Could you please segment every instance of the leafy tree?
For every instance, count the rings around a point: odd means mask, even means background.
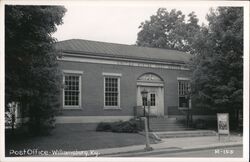
[[[14,101],[20,103],[21,109],[24,116],[29,118],[28,125],[32,134],[40,134],[49,130],[52,126],[54,120],[54,116],[59,105],[58,102],[58,95],[60,86],[60,72],[57,66],[56,58],[58,54],[54,51],[53,44],[56,40],[50,35],[56,31],[56,25],[62,24],[62,19],[66,11],[65,7],[59,6],[29,6],[7,5],[5,7],[5,100],[6,104]]]
[[[169,12],[164,8],[159,8],[156,14],[151,16],[149,21],[142,22],[139,27],[141,30],[139,31],[136,44],[139,46],[143,46],[160,48],[173,49],[189,52],[193,52],[192,48],[191,48],[193,36],[200,28],[198,24],[198,20],[194,12],[191,13],[187,16],[189,17],[187,23],[185,20],[185,15],[183,15],[181,11],[178,11],[174,9]]]
[[[196,16],[193,12],[188,15],[188,21],[185,23],[185,15],[183,15],[181,11],[172,10],[169,12],[163,8],[158,9],[156,15],[151,16],[150,20],[141,23],[137,39],[137,45],[142,46],[180,50],[193,54],[193,58],[190,67],[193,72],[192,75],[192,101],[193,108],[205,108],[219,112],[229,112],[233,118],[243,106],[243,8],[239,7],[220,7],[215,10],[211,9],[207,17],[209,24],[208,26],[203,25],[200,27]]]
[[[202,27],[201,31],[195,35],[193,46],[196,50],[195,56],[192,63],[193,76],[192,77],[193,102],[195,107],[203,107],[215,110],[218,112],[229,112],[232,118],[236,112],[243,108],[243,8],[239,7],[220,7],[215,10],[211,10],[207,17],[209,24],[207,27]]]

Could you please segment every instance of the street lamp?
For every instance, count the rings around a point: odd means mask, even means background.
[[[142,98],[143,100],[144,112],[144,116],[145,130],[146,140],[146,144],[145,151],[150,151],[154,149],[151,147],[150,148],[149,133],[148,127],[149,129],[148,124],[148,120],[146,116],[145,109],[145,104],[147,103],[147,99],[148,91],[147,91],[144,89],[145,90],[141,91]]]
[[[145,110],[145,104],[147,103],[147,99],[148,91],[145,90],[145,88],[142,92],[141,90],[142,99],[143,99],[144,113],[144,117],[146,116],[145,113],[146,115]]]
[[[189,129],[190,121],[190,111],[189,113],[191,106],[191,89],[189,84],[186,94],[185,92],[185,98],[188,102],[187,105],[187,126]]]

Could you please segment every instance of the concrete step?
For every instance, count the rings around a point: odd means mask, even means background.
[[[158,126],[163,125],[169,126],[176,125],[180,125],[180,126],[184,124],[176,123],[151,123],[150,121],[150,125],[154,125],[156,126],[160,125]]]
[[[172,122],[166,121],[154,121],[148,120],[151,122],[149,123],[162,124],[181,124],[181,123],[174,121],[176,122],[170,121]]]
[[[157,130],[156,128],[156,130],[152,130],[150,129],[151,132],[166,132],[177,131],[175,132],[184,131],[188,131],[189,129],[184,128],[182,129],[161,129]]]
[[[162,131],[156,132],[154,133],[161,138],[169,138],[186,137],[191,137],[208,136],[215,136],[218,134],[214,131],[210,130],[186,130],[184,131],[164,131],[166,132]]]
[[[180,124],[182,123],[174,122],[162,122],[156,121],[158,122],[150,121],[150,124]]]
[[[172,121],[176,121],[178,119],[174,118],[170,118],[164,117],[165,118],[155,117],[150,117],[150,120],[163,120]]]
[[[154,129],[150,128],[150,131],[155,132],[163,132],[168,131],[166,132],[173,131],[180,131],[191,130],[187,128],[162,128]]]
[[[153,131],[177,131],[188,130],[191,128],[187,128],[184,126],[150,126],[150,129]]]
[[[156,127],[150,126],[151,129],[155,130],[164,129],[162,130],[169,129],[167,130],[174,129],[183,129],[187,128],[183,126],[178,126],[164,127]]]
[[[177,127],[186,127],[183,125],[151,125],[150,123],[150,127],[155,128],[164,128]]]
[[[153,131],[182,131],[187,130],[185,126],[182,124],[177,122],[179,121],[175,119],[177,118],[150,118],[150,129]]]

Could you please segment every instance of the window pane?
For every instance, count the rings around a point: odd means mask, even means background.
[[[190,84],[188,80],[180,80],[178,84],[179,86],[179,107],[188,107],[189,102],[188,97],[187,98],[189,85]]]
[[[65,103],[64,101],[65,106],[79,106],[79,80],[80,76],[74,75],[67,75],[63,76],[65,77],[65,84],[64,95],[64,99]]]
[[[105,94],[104,92],[105,96],[105,106],[118,106],[118,78],[112,77],[105,77]]]
[[[150,94],[150,98],[151,104],[149,105],[154,106],[155,106],[155,101],[156,103],[155,99],[156,101],[155,94]]]

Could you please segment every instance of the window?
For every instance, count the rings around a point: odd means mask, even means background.
[[[149,94],[150,96],[150,106],[156,106],[156,97],[155,93],[151,93]],[[144,100],[142,97],[143,106],[148,106],[148,101],[147,103],[148,99],[147,96]]]
[[[81,104],[81,75],[77,73],[65,73],[64,71],[64,78],[63,76],[64,83],[63,100],[63,107],[66,108],[80,108]]]
[[[147,97],[145,98],[142,97],[143,106],[147,106],[148,105],[147,102],[148,101]]]
[[[120,106],[120,77],[114,76],[105,76],[104,79],[104,107],[119,108]]]
[[[151,106],[155,106],[155,104],[156,98],[154,93],[151,93],[150,95],[150,99],[151,103],[150,101]]]
[[[190,85],[189,80],[178,80],[178,84],[179,100],[179,108],[188,108],[189,104],[189,99],[188,95],[189,87]]]

